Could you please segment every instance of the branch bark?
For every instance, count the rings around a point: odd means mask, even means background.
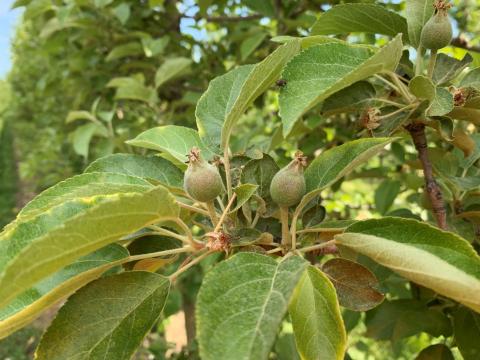
[[[447,229],[446,210],[441,190],[433,175],[432,165],[428,156],[428,147],[425,132],[425,125],[421,123],[413,123],[405,127],[410,133],[422,165],[425,181],[425,188],[432,205],[432,210],[439,228],[445,230]]]
[[[241,16],[207,16],[197,15],[193,16],[183,15],[181,17],[194,19],[195,21],[202,20],[202,19],[207,21],[208,22],[215,22],[219,23],[224,22],[234,22],[250,20],[260,19],[265,16],[261,14],[251,14],[253,15]]]
[[[451,44],[453,46],[461,48],[467,50],[471,51],[480,52],[480,46],[477,46],[469,44],[469,41],[464,38],[460,36],[461,37],[456,37],[452,39]]]

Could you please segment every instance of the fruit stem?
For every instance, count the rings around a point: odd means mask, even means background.
[[[226,181],[227,189],[227,193],[228,199],[231,199],[232,195],[231,173],[230,165],[229,152],[229,148],[228,141],[224,149],[224,153],[223,160],[225,172]]]
[[[427,75],[431,80],[433,73],[433,72],[436,62],[437,54],[437,50],[432,49],[430,52],[430,56]]]
[[[236,197],[236,193],[234,193],[228,204],[222,214],[219,221],[217,222],[215,227],[214,232],[218,232],[224,221],[226,216],[229,211],[230,207],[232,206],[234,201]]]
[[[214,203],[214,201],[210,201],[206,203],[209,215],[213,226],[215,226],[218,222],[218,218],[216,210]]]
[[[203,244],[199,242],[194,240],[192,233],[189,227],[179,218],[176,218],[172,219],[184,232],[187,238],[190,245],[195,248],[199,248],[203,247]]]
[[[415,67],[415,75],[420,75],[421,73],[422,64],[423,56],[423,52],[424,50],[422,45],[419,45],[417,49],[417,53]]]
[[[408,102],[412,102],[414,100],[410,94],[407,86],[401,82],[397,74],[393,72],[388,72],[388,74],[400,91],[400,93]]]
[[[155,231],[156,234],[171,237],[179,240],[185,243],[189,243],[189,240],[187,236],[184,236],[168,230],[158,226],[154,225],[151,225],[148,227]]]
[[[391,117],[407,110],[414,108],[418,106],[418,104],[414,103],[409,105],[408,105],[401,108],[385,115],[377,117],[378,120],[383,120],[387,118]]]
[[[290,236],[288,223],[289,217],[288,207],[282,207],[281,205],[280,210],[280,217],[282,228],[282,240],[281,242],[283,247],[286,248],[291,245],[290,244]]]

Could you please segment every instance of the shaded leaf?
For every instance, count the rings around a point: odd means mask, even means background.
[[[246,183],[248,184],[242,184],[235,188],[234,191],[237,195],[237,196],[235,207],[229,212],[234,212],[241,208],[253,195],[256,191],[259,186],[255,184],[250,184]]]
[[[136,56],[141,55],[144,53],[142,45],[136,41],[135,42],[131,42],[114,47],[109,53],[105,59],[106,62],[110,62],[116,60],[131,56]]]
[[[367,107],[372,98],[375,98],[376,92],[375,88],[368,81],[359,81],[346,88],[341,90],[327,98],[324,102],[322,108],[322,113],[325,115],[338,112],[359,111],[363,107]]]
[[[346,349],[346,334],[337,299],[335,289],[332,284],[322,272],[313,266],[308,266],[307,270],[305,270],[296,287],[289,306],[289,313],[291,317],[297,347],[302,359],[343,359]]]
[[[90,143],[92,139],[95,135],[105,137],[107,136],[107,132],[106,128],[102,125],[97,123],[87,123],[76,128],[73,134],[72,138],[73,142],[73,148],[76,153],[86,158],[88,158]]]
[[[111,276],[94,281],[69,298],[45,333],[36,352],[36,359],[41,360],[62,360],[70,358],[112,359],[129,360],[148,332],[159,318],[169,292],[170,283],[168,279],[158,274],[141,271],[134,271]]]
[[[378,291],[379,285],[378,281],[373,273],[365,267],[352,261],[339,258],[328,260],[321,268],[326,274],[336,289],[340,305],[349,309],[357,311],[367,311],[379,305],[384,300],[384,295]]]
[[[257,32],[247,38],[243,41],[242,42],[240,46],[240,57],[242,61],[246,59],[258,48],[265,38],[266,38],[267,34],[263,32]]]
[[[311,30],[311,35],[320,35],[339,34],[355,32],[361,32],[381,34],[395,36],[400,33],[404,33],[404,38],[408,39],[407,22],[403,17],[387,9],[386,7],[374,4],[350,3],[335,6],[322,14],[313,26]]]
[[[429,225],[415,220],[396,218],[360,221],[347,228],[344,234],[335,235],[337,243],[369,257],[378,263],[391,269],[408,279],[453,299],[480,312],[480,257],[466,240],[455,234],[437,229]]]
[[[432,77],[433,80],[436,84],[441,85],[445,84],[456,78],[461,72],[464,69],[471,63],[473,59],[470,54],[466,53],[462,60],[458,60],[452,57],[442,53],[439,53],[437,57],[435,66]]]
[[[450,349],[446,345],[442,344],[436,344],[427,347],[420,352],[416,358],[416,360],[454,360],[454,357]]]
[[[472,87],[480,91],[480,67],[478,67],[468,72],[465,76],[461,81],[459,85],[461,86],[459,87]]]
[[[421,301],[410,299],[403,299],[401,300],[384,301],[381,305],[367,313],[366,323],[367,327],[367,336],[371,337],[378,340],[388,340],[397,341],[403,338],[415,335],[421,332],[425,332],[437,337],[443,335],[447,337],[451,335],[452,331],[449,319],[442,312],[429,308]]]
[[[231,360],[244,359],[258,360],[267,359],[276,337],[279,327],[286,312],[291,295],[306,265],[304,260],[296,256],[287,257],[278,263],[268,256],[252,253],[239,253],[231,258],[218,264],[206,275],[197,298],[197,326],[201,358],[207,360],[227,359]]]
[[[119,173],[142,178],[174,188],[183,188],[183,172],[170,162],[162,158],[153,156],[145,156],[130,154],[113,154],[108,156],[98,159],[92,163],[85,169],[85,173],[98,172],[104,172]]]
[[[66,120],[66,124],[79,120],[88,120],[93,122],[97,122],[97,120],[94,115],[87,111],[70,111],[67,116]]]
[[[187,159],[187,156],[192,148],[195,147],[200,148],[202,157],[208,160],[212,159],[214,155],[203,143],[198,134],[194,129],[173,125],[168,125],[150,129],[145,131],[132,140],[127,141],[128,144],[167,153],[183,164]]]
[[[456,342],[464,360],[477,360],[480,355],[480,348],[479,344],[480,332],[480,315],[472,312],[465,308],[458,308],[453,315],[454,333]]]
[[[245,166],[242,172],[241,179],[242,183],[247,183],[259,185],[257,189],[259,196],[265,199],[270,197],[270,184],[273,177],[279,170],[279,168],[275,161],[268,155],[264,155],[262,159],[255,160],[250,160]]]
[[[398,194],[400,190],[401,184],[399,181],[387,179],[381,183],[379,187],[375,191],[375,196],[374,194],[375,202],[375,206],[378,212],[383,215],[389,210]]]
[[[305,50],[295,57],[288,63],[281,77],[288,83],[282,89],[279,97],[280,111],[283,127],[283,133],[285,137],[291,132],[297,120],[307,111],[331,95],[356,82],[382,72],[391,71],[395,69],[402,55],[402,47],[401,34],[374,54],[365,48],[357,48],[339,43],[329,43],[311,47]]]

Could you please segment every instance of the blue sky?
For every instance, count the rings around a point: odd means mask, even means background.
[[[10,51],[10,41],[14,34],[15,30],[15,26],[17,23],[22,10],[21,9],[9,10],[14,0],[0,0],[0,78],[4,78],[6,74],[10,68],[11,64]]]

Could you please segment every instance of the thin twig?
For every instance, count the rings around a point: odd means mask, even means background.
[[[428,147],[425,132],[425,125],[421,123],[413,123],[405,127],[410,133],[423,168],[426,187],[426,191],[430,199],[432,206],[432,210],[438,225],[442,229],[447,229],[446,211],[441,190],[433,175],[432,165],[428,156]]]
[[[377,101],[386,103],[400,108],[405,106],[407,104],[404,104],[392,101],[387,99],[377,98],[373,98],[370,100],[375,101]]]
[[[227,189],[227,193],[228,199],[231,199],[232,195],[231,173],[230,165],[229,152],[229,147],[228,142],[225,146],[224,151],[223,161],[225,173]]]
[[[281,247],[277,247],[279,248],[276,248],[266,251],[266,254],[271,254],[279,252],[285,250]]]
[[[394,111],[382,116],[380,116],[376,119],[380,120],[383,120],[396,115],[407,110],[417,107],[419,105],[416,103],[415,103],[405,106],[404,107]]]
[[[182,15],[183,18],[188,18],[193,19],[197,21],[202,19],[207,21],[208,22],[236,22],[243,21],[260,19],[265,16],[258,14],[251,14],[253,15],[241,16],[204,16],[198,15],[192,16],[186,15]]]
[[[128,257],[128,261],[135,261],[145,259],[170,255],[182,253],[187,252],[192,252],[196,250],[192,247],[190,246],[186,246],[181,248],[171,249],[163,251],[144,254],[137,255],[133,255]]]
[[[169,276],[170,281],[174,281],[178,276],[193,266],[197,264],[203,260],[205,258],[216,251],[212,250],[209,250],[188,263],[184,266],[180,268],[175,272]]]
[[[171,231],[161,227],[154,225],[150,225],[149,228],[155,231],[156,234],[174,238],[179,240],[185,243],[189,243],[189,241],[188,237],[185,236]]]
[[[480,52],[480,46],[471,45],[466,39],[461,36],[458,37],[454,38],[453,38],[451,42],[451,45],[457,47],[470,51]]]
[[[199,242],[194,240],[192,233],[189,227],[179,218],[174,218],[173,220],[184,232],[191,246],[193,246],[195,248],[199,248],[203,247],[203,244]]]
[[[224,221],[226,216],[228,213],[230,208],[233,204],[234,201],[236,197],[236,193],[234,193],[228,204],[222,214],[219,221],[217,223],[215,227],[214,232],[218,232]]]

